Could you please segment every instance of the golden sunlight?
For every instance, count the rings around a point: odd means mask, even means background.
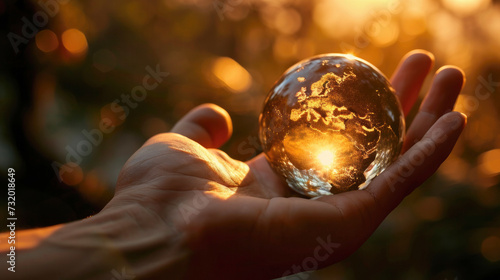
[[[18,236],[18,240],[16,240],[16,249],[21,250],[25,250],[33,248],[39,245],[46,239],[56,231],[64,225],[60,224],[58,225],[54,225],[49,227],[33,229],[24,230],[17,233],[16,236]],[[8,251],[10,246],[7,242],[0,242],[0,250],[4,251]],[[10,232],[2,232],[0,235],[0,240],[8,240]]]
[[[490,0],[443,0],[443,5],[457,14],[462,16],[466,16],[471,15],[485,8],[490,4]]]
[[[332,151],[328,150],[322,150],[317,156],[317,158],[321,164],[327,166],[331,165],[334,159],[334,155]]]

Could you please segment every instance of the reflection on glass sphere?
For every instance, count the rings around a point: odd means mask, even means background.
[[[275,172],[284,176],[290,187],[300,193],[311,197],[332,194],[364,188],[369,182],[395,160],[400,153],[405,131],[404,116],[398,100],[387,78],[371,64],[351,55],[327,54],[314,57],[300,62],[288,69],[272,88],[265,102],[263,112],[260,117],[260,130],[259,135],[268,161]]]

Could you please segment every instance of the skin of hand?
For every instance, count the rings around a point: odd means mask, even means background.
[[[234,160],[218,149],[231,136],[232,126],[228,113],[218,106],[211,104],[201,105],[191,111],[175,125],[171,132],[157,135],[148,140],[125,164],[118,179],[115,196],[99,214],[84,220],[45,229],[46,235],[36,230],[20,233],[35,242],[26,248],[24,258],[20,252],[19,263],[42,263],[43,256],[51,256],[45,262],[56,261],[60,254],[59,263],[72,268],[60,278],[111,279],[111,269],[120,272],[123,268],[138,279],[269,279],[327,266],[345,259],[359,248],[377,228],[389,213],[408,195],[434,173],[453,148],[466,123],[466,116],[457,112],[451,112],[465,81],[463,72],[454,66],[444,66],[436,72],[431,86],[406,134],[402,156],[369,184],[365,189],[311,199],[301,197],[289,189],[283,179],[273,172],[262,154],[247,162]],[[424,80],[432,68],[434,59],[430,53],[419,49],[407,54],[402,60],[391,80],[406,115],[415,103]],[[70,264],[78,259],[86,259],[86,263]],[[52,267],[50,271],[55,272],[62,267]],[[49,263],[39,266],[42,271]]]

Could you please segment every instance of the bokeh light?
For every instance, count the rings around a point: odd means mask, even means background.
[[[100,177],[96,170],[92,170],[86,174],[78,189],[86,198],[92,202],[99,202],[106,193],[106,185]]]
[[[374,36],[373,37],[373,43],[377,46],[382,48],[387,47],[395,43],[399,37],[400,29],[399,25],[395,22],[393,21],[389,21],[386,26]]]
[[[280,9],[274,17],[274,27],[282,33],[287,34],[293,34],[298,31],[302,24],[302,20],[300,14],[294,9]]]
[[[102,107],[100,111],[101,121],[103,121],[107,123],[111,126],[116,126],[114,127],[121,125],[125,120],[127,116],[127,110],[131,110],[129,108],[125,107],[127,105],[123,104],[121,105],[118,103],[112,103],[106,105]]]
[[[479,156],[479,168],[485,175],[490,176],[495,176],[500,174],[500,149],[494,149],[484,153]]]
[[[67,163],[69,164],[66,164],[60,168],[59,175],[62,181],[66,184],[70,186],[75,186],[82,182],[84,176],[82,168],[78,165],[71,163]]]
[[[80,30],[76,29],[68,29],[62,33],[62,35],[61,39],[63,44],[66,49],[67,50],[74,55],[79,55],[86,52],[88,47],[88,45],[86,37]]]
[[[36,38],[36,44],[37,46],[41,51],[46,53],[51,52],[57,49],[59,45],[59,42],[56,34],[51,30],[46,29],[37,33]]]
[[[496,262],[500,261],[500,238],[496,236],[490,236],[483,240],[483,241],[481,245],[481,252],[484,257],[491,262]]]
[[[252,82],[252,78],[246,69],[244,68],[233,59],[228,57],[219,57],[213,62],[212,67],[212,71],[215,76],[226,85],[234,92],[243,92],[249,89]]]

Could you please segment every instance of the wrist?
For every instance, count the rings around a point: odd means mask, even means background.
[[[108,208],[91,218],[71,223],[48,228],[27,231],[23,238],[19,237],[20,243],[27,244],[31,242],[32,246],[25,246],[18,252],[18,264],[16,273],[12,276],[22,279],[53,279],[56,274],[59,279],[109,279],[120,277],[127,279],[133,276],[138,279],[151,278],[158,278],[165,275],[173,276],[173,279],[181,278],[188,260],[189,252],[186,248],[183,234],[169,228],[161,218],[137,204],[132,204],[127,206]]]
[[[53,236],[68,241],[68,245],[73,246],[80,250],[85,251],[95,256],[94,266],[101,270],[106,280],[110,279],[114,273],[130,275],[139,279],[150,278],[158,278],[165,275],[173,276],[172,279],[181,279],[182,267],[186,267],[189,253],[187,249],[184,235],[172,226],[167,224],[158,214],[139,204],[133,203],[126,205],[108,208],[97,215],[79,222],[74,229],[68,228],[67,234],[62,232],[61,236]]]

